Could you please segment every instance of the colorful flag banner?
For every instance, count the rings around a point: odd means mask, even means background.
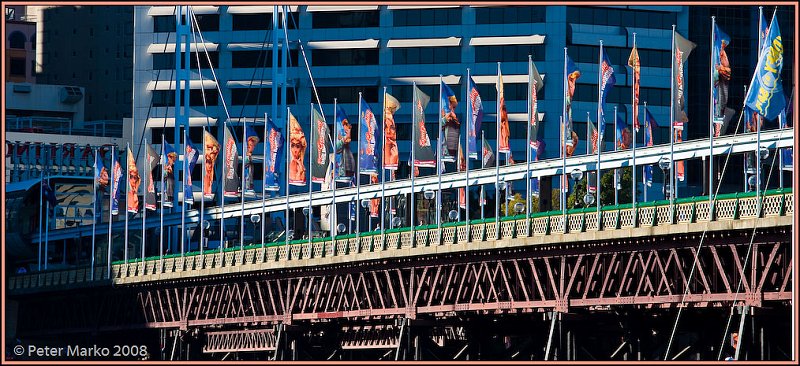
[[[601,120],[598,121],[598,124],[605,124],[604,111],[607,97],[611,89],[616,84],[616,79],[614,73],[614,69],[611,64],[605,49],[603,49],[602,54],[600,68],[600,89],[601,97],[600,112]],[[570,127],[571,125],[571,117],[570,119]]]
[[[152,171],[160,162],[161,157],[150,144],[146,144],[146,155],[147,177],[145,197],[145,208],[152,211],[156,210],[155,186]]]
[[[130,147],[128,147],[127,152],[128,185],[127,190],[127,197],[126,202],[128,213],[137,213],[139,208],[138,190],[141,183],[139,172]]]
[[[49,209],[54,208],[57,204],[57,199],[53,190],[49,183],[49,179],[41,179],[41,191],[43,202],[48,203],[48,214],[50,213]]]
[[[97,158],[94,167],[94,180],[96,188],[104,189],[109,183],[109,174],[101,159]]]
[[[466,171],[467,165],[466,167],[467,161],[464,156],[462,148],[460,141],[459,140],[458,147],[458,155],[456,164],[457,166],[457,171],[460,172]],[[458,202],[459,208],[466,209],[466,188],[458,188]]]
[[[652,115],[649,110],[645,109],[645,120],[644,143],[647,148],[653,146],[653,133],[652,131],[653,127],[659,127],[656,121]],[[644,167],[645,184],[646,183],[648,187],[652,185],[652,164],[649,164]]]
[[[336,230],[335,227],[331,227],[330,215],[332,214],[332,205],[321,205],[320,208],[320,220],[319,224],[322,231],[330,231],[332,235],[334,232],[331,230]],[[326,170],[325,178],[321,186],[321,191],[329,191],[333,189],[333,163],[336,157],[330,156],[335,154],[329,154],[329,162],[328,167]]]
[[[282,166],[281,161],[283,155],[283,151],[285,139],[281,130],[276,127],[271,118],[267,118],[267,135],[265,138],[265,148],[267,152],[266,159],[264,163],[264,183],[266,191],[279,191],[280,187],[277,176],[278,172],[278,167]]]
[[[360,174],[365,174],[377,177],[381,165],[379,161],[378,146],[377,142],[381,140],[381,136],[374,113],[366,101],[362,99],[360,103],[359,120],[359,146],[358,150],[359,158],[359,170]]]
[[[459,144],[460,138],[459,134],[460,130],[460,123],[456,114],[456,110],[458,103],[456,96],[450,87],[442,81],[441,86],[442,91],[441,96],[440,125],[440,134],[444,139],[441,144],[442,148],[441,162],[452,162],[456,160],[455,157]]]
[[[310,153],[311,179],[312,182],[321,184],[324,182],[326,172],[329,166],[329,148],[327,143],[330,137],[328,127],[322,115],[316,109],[312,107],[312,126],[313,130]]]
[[[398,169],[399,157],[399,153],[397,145],[397,137],[396,124],[394,120],[394,114],[400,109],[400,105],[399,101],[388,93],[384,93],[385,97],[384,103],[383,126],[384,137],[383,142],[386,145],[382,147],[383,153],[383,157],[382,161],[384,170],[385,169],[396,171]]]
[[[567,84],[567,90],[565,91],[566,111],[566,120],[564,128],[562,128],[562,138],[566,146],[574,147],[574,140],[572,128],[572,111],[571,106],[576,86],[576,81],[581,75],[580,71],[568,55],[566,57],[566,68],[567,72],[565,76]],[[572,156],[572,154],[568,148],[567,151],[567,156]]]
[[[685,168],[684,170],[685,165],[683,160],[678,160],[680,161],[676,161],[676,178],[680,181],[684,181],[685,177]],[[683,123],[679,122],[675,122],[675,126],[674,131],[675,134],[674,141],[676,143],[682,142]]]
[[[122,191],[121,186],[123,173],[120,162],[119,163],[119,158],[116,154],[112,153],[113,160],[112,163],[112,178],[111,178],[113,182],[112,186],[111,199],[111,210],[113,216],[118,214],[119,199]]]
[[[351,138],[351,125],[345,112],[340,105],[336,110],[336,114],[335,118],[336,122],[337,139],[336,144],[336,161],[335,174],[336,180],[344,183],[352,181],[355,171],[355,160],[350,148]]]
[[[290,185],[299,186],[307,186],[306,175],[306,168],[304,164],[304,158],[307,146],[307,141],[304,132],[295,117],[290,112],[289,117],[289,131],[290,153],[289,169],[288,176]]]
[[[239,194],[239,186],[241,181],[237,171],[238,161],[238,149],[233,135],[230,131],[228,127],[224,127],[224,142],[225,146],[224,157],[225,157],[223,179],[224,184],[223,193],[224,197],[236,198]]]
[[[593,123],[589,117],[588,120],[588,129],[587,154],[597,154],[598,132]],[[587,189],[589,193],[596,193],[596,187],[597,189],[596,180],[596,171],[588,171],[587,174]]]
[[[538,131],[540,123],[538,113],[538,98],[537,94],[543,87],[543,81],[534,63],[529,60],[529,73],[528,78],[530,94],[528,102],[530,110],[529,132],[528,130],[529,139],[528,144],[531,154],[535,154],[537,138],[538,138]]]
[[[187,133],[185,143],[185,150],[184,159],[186,159],[186,170],[183,175],[184,177],[183,181],[184,203],[192,205],[194,201],[192,182],[192,173],[198,159],[199,153]],[[216,155],[219,151],[219,145],[213,137],[206,131],[208,137],[205,138],[204,152],[206,180],[203,193],[205,197],[212,198],[213,194],[211,191],[211,184],[213,181],[213,167]],[[211,167],[211,173],[210,178],[208,175],[210,165]],[[214,141],[208,141],[209,136]],[[208,191],[205,190],[207,186]]]
[[[477,150],[478,152],[477,131],[481,131],[481,126],[483,114],[483,110],[482,99],[479,93],[477,86],[472,78],[470,76],[468,83],[469,98],[468,99],[470,114],[468,117],[470,126],[467,140],[468,148],[470,152],[468,158],[473,159],[477,159],[478,157]]]
[[[204,131],[204,141],[203,146],[204,150],[203,154],[204,158],[204,169],[203,196],[206,198],[213,198],[214,194],[212,190],[212,185],[214,180],[216,159],[220,151],[220,145],[213,135],[208,131]],[[190,157],[192,153],[196,154],[196,150],[187,135],[185,150],[185,158]],[[185,200],[193,198],[190,196],[186,197],[186,191],[187,187],[186,180],[184,180],[184,186]],[[188,188],[191,193],[191,186],[189,183]]]
[[[434,153],[431,147],[431,142],[425,126],[425,109],[430,101],[430,97],[415,86],[414,91],[416,105],[413,108],[413,121],[416,139],[412,143],[414,151],[414,166],[436,168],[436,161]]]
[[[162,178],[164,181],[164,191],[160,193],[163,207],[173,207],[174,191],[175,178],[174,177],[174,165],[177,160],[177,154],[171,143],[169,144],[162,140],[162,151],[165,156],[161,156],[162,172]]]
[[[496,86],[497,94],[497,98],[499,105],[499,111],[500,115],[499,120],[500,125],[499,128],[499,135],[497,140],[498,148],[498,153],[503,153],[507,154],[511,152],[509,142],[510,130],[507,111],[505,103],[503,82],[502,75],[498,66],[498,76]]]
[[[630,148],[632,140],[631,132],[626,122],[622,119],[621,114],[618,114],[615,124],[615,129],[617,146],[615,147],[618,149],[626,149]]]
[[[485,168],[490,167],[494,167],[496,159],[495,160],[495,155],[490,145],[486,139],[482,137],[482,167]]]
[[[715,22],[714,27],[714,36],[711,55],[712,63],[712,80],[713,86],[712,91],[713,109],[714,137],[718,137],[722,126],[725,109],[728,100],[729,82],[731,78],[731,69],[725,48],[730,44],[730,37],[720,29],[720,28]]]
[[[243,157],[244,161],[244,168],[243,172],[244,180],[244,184],[243,191],[246,197],[255,197],[254,180],[254,165],[252,156],[255,148],[260,141],[259,137],[255,130],[251,126],[247,126],[245,134],[246,139],[245,144],[246,152]]]
[[[379,218],[380,198],[372,198],[369,202],[369,210],[371,218]],[[370,183],[375,184],[379,183],[377,174],[373,175],[370,175]],[[369,228],[370,230],[373,228]]]
[[[696,46],[696,44],[684,38],[675,31],[674,36],[675,40],[674,45],[675,52],[673,56],[674,58],[672,64],[674,78],[672,82],[674,91],[673,112],[675,122],[688,122],[688,118],[686,114],[685,101],[685,86],[684,65],[691,52]]]
[[[773,18],[760,53],[754,77],[745,98],[746,106],[754,110],[766,119],[771,120],[777,117],[786,106],[786,101],[781,80],[781,73],[783,65],[783,44],[776,17]]]
[[[641,64],[640,60],[636,46],[634,46],[629,57],[628,62],[628,66],[632,68],[633,72],[633,99],[632,103],[633,113],[634,129],[637,133],[640,129],[639,120],[639,115],[638,108],[640,92],[640,74]]]

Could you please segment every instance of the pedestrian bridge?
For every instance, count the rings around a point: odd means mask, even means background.
[[[255,245],[218,250],[142,258],[114,262],[109,273],[107,266],[94,267],[94,277],[89,268],[49,271],[9,276],[6,289],[17,294],[92,286],[127,285],[262,272],[336,266],[352,266],[358,262],[451,254],[455,255],[516,248],[565,250],[583,244],[631,243],[631,239],[668,235],[699,238],[706,233],[723,233],[735,230],[750,230],[792,226],[794,209],[792,189],[767,190],[760,198],[753,192],[718,195],[712,206],[708,197],[679,198],[672,204],[667,200],[605,207],[598,213],[596,208],[557,211],[502,217],[498,222],[494,218],[442,224],[441,232],[435,225],[396,229],[324,238]]]

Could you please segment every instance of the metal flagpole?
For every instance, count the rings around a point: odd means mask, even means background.
[[[183,195],[183,199],[181,203],[181,256],[184,257],[185,231],[185,222],[186,200],[187,200],[186,193],[186,183],[188,182],[186,174],[188,173],[188,165],[186,151],[186,147],[188,143],[188,134],[187,130],[184,130],[184,144],[183,152],[184,150],[182,167],[183,165],[182,183],[181,183]]]
[[[600,134],[600,124],[606,122],[603,120],[598,120],[598,125],[597,154],[597,158],[596,191],[596,203],[598,224],[598,228],[602,228],[601,202],[601,187],[600,183],[601,175],[601,168],[600,170],[601,159],[602,143],[603,135]],[[605,132],[605,126],[602,131]]]
[[[247,156],[247,147],[246,124],[246,117],[242,117],[242,134],[243,138],[241,142],[242,148],[242,167],[240,195],[241,195],[240,218],[240,250],[243,250],[244,234],[244,223],[245,183],[245,160]],[[202,250],[202,241],[199,246],[200,246]],[[242,261],[244,258],[242,255]]]
[[[709,131],[709,153],[708,188],[709,207],[711,212],[713,212],[713,206],[714,192],[713,188],[714,184],[713,164],[714,160],[713,153],[714,127],[715,109],[715,103],[713,90],[714,86],[714,57],[715,25],[715,16],[711,16],[711,40],[712,50],[710,70],[710,93],[709,112],[710,116]]]
[[[161,193],[160,206],[160,218],[159,241],[159,264],[160,268],[163,268],[163,227],[164,229],[163,221],[165,192],[164,177],[166,173],[164,170],[164,165],[168,162],[168,158],[165,154],[165,146],[166,142],[164,139],[164,135],[162,132],[161,139],[161,156],[164,161],[162,161],[161,172],[160,195]]]
[[[479,198],[479,205],[481,208],[481,220],[482,222],[485,218],[484,207],[485,206],[483,202],[485,194],[484,192],[485,190],[483,185],[481,185],[481,190]],[[483,143],[485,139],[485,133],[486,132],[482,131],[481,148],[481,152],[483,148]],[[485,168],[485,166],[482,154],[481,155],[481,168]],[[476,144],[477,146],[477,141]]]
[[[743,167],[744,165],[743,174],[744,192],[748,192],[749,190],[747,167],[748,154],[745,152],[743,155]],[[743,129],[743,133],[747,133],[749,132],[747,128],[747,121],[742,125]],[[747,94],[747,85],[743,86],[745,97]],[[752,116],[744,116],[744,118],[748,119],[752,118]],[[760,30],[760,25],[759,28]],[[759,41],[760,43],[760,38]]]
[[[470,199],[469,192],[469,180],[470,154],[469,146],[470,126],[472,123],[472,115],[471,113],[472,105],[469,88],[470,84],[470,69],[467,67],[467,77],[465,81],[466,86],[465,89],[465,101],[466,111],[464,120],[467,122],[465,127],[466,133],[465,139],[466,145],[466,151],[465,160],[466,164],[465,183],[465,188],[466,234],[466,241],[470,242],[470,208],[469,203]]]
[[[536,92],[535,88],[532,84],[532,57],[529,53],[528,58],[528,86],[527,107],[527,123],[526,160],[526,217],[526,225],[530,225],[531,197],[531,171],[530,167],[531,159],[531,137],[530,130],[531,128],[530,123],[534,117],[531,110],[532,104],[531,94]]]
[[[638,104],[635,100],[637,96],[635,93],[636,75],[635,70],[632,77],[633,81],[631,90],[632,96],[632,106],[635,110],[632,114],[631,132],[632,136],[632,179],[631,183],[632,193],[631,191],[632,196],[633,218],[634,226],[636,226],[637,220],[636,214],[637,214],[636,206],[637,202],[636,159],[636,145],[638,120],[634,119],[638,116]],[[634,31],[633,36],[633,41],[634,49],[636,46],[636,34]],[[637,59],[638,57],[638,50],[637,52]]]
[[[306,217],[308,222],[308,234],[309,247],[311,246],[312,238],[312,211],[313,207],[312,205],[313,177],[313,173],[309,169],[308,192],[308,213]],[[314,104],[310,102],[310,143],[314,145],[314,137],[315,123],[313,114],[314,108]],[[309,168],[313,167],[312,157],[313,155],[309,153]],[[318,137],[322,139],[322,136]],[[310,147],[311,149],[316,147]]]
[[[125,229],[124,252],[124,261],[127,262],[128,260],[128,223],[129,219],[128,206],[128,196],[130,184],[130,170],[127,166],[126,169],[125,195],[125,208],[122,210],[125,214]],[[127,143],[127,152],[130,152],[130,143]],[[126,167],[129,163],[127,160],[127,154],[126,157]],[[45,260],[45,269],[47,268]]]
[[[48,252],[49,236],[49,217],[50,207],[49,202],[44,202],[48,205],[45,211],[46,222],[45,227],[45,235],[44,258],[44,269],[47,270],[48,262],[48,256],[49,250]],[[48,189],[50,185],[49,175],[47,178],[47,183]]]
[[[265,205],[267,192],[266,189],[266,174],[267,164],[266,166],[267,158],[267,149],[266,149],[268,138],[268,115],[265,111],[264,117],[263,152],[263,160],[262,165],[264,173],[262,176],[262,208],[261,229],[261,247],[263,248],[265,245],[265,217],[266,219]]]
[[[286,179],[286,197],[285,228],[285,245],[288,251],[289,237],[289,224],[290,220],[289,215],[289,195],[290,191],[289,178],[290,161],[289,160],[290,156],[291,144],[290,109],[287,105],[287,112],[285,117],[286,123],[287,139],[285,140],[288,145],[285,149],[286,153],[286,169],[285,173]]]
[[[562,159],[562,175],[560,183],[560,204],[564,218],[565,220],[566,210],[566,193],[564,185],[566,176],[565,168],[566,148],[566,111],[566,100],[568,92],[567,77],[567,47],[564,47],[564,78],[562,82],[563,90],[563,96],[562,115],[560,121],[561,130],[560,145],[560,152]]]
[[[411,206],[410,219],[411,235],[412,247],[416,247],[416,243],[414,230],[415,224],[414,218],[415,208],[415,176],[414,172],[415,160],[415,153],[416,126],[417,121],[414,118],[414,111],[417,107],[416,92],[416,83],[414,80],[412,83],[412,121],[411,156],[410,168],[411,182]],[[424,114],[424,111],[420,112]]]
[[[146,213],[147,209],[146,204],[146,200],[148,188],[149,181],[146,181],[143,189],[142,222],[142,248],[141,255],[142,261],[143,263],[145,258],[146,238]],[[147,140],[145,137],[144,141],[145,151],[145,157],[144,161],[145,165],[147,179],[151,179],[151,175],[149,170],[150,166],[149,161],[149,157],[147,153]]]
[[[438,189],[436,195],[436,207],[437,239],[437,244],[441,242],[441,208],[442,204],[441,197],[441,173],[443,165],[441,158],[443,146],[444,130],[440,120],[442,119],[441,112],[443,107],[442,100],[443,89],[442,86],[442,76],[440,73],[439,80],[439,110],[437,113],[439,116],[439,123],[440,127],[438,129],[439,135],[437,140],[438,150],[436,155],[437,157],[437,171]]]
[[[42,175],[40,178],[40,182],[39,189],[40,187],[39,208],[39,220],[38,225],[39,223],[38,237],[39,241],[38,246],[38,262],[37,260],[38,265],[37,270],[41,271],[42,263],[42,227],[43,229],[42,221],[43,203],[44,205],[43,198],[43,191],[44,179]],[[113,161],[113,154],[112,156],[112,163]]]
[[[618,187],[617,174],[617,170],[615,167],[613,174],[613,180],[614,202],[614,206],[618,205]],[[618,138],[616,131],[617,117],[618,107],[614,105],[614,117],[615,135],[614,133],[615,139],[615,146],[614,151],[616,151],[619,143]]]
[[[757,217],[760,217],[761,213],[761,192],[760,188],[761,184],[761,151],[761,120],[760,115],[756,122],[756,149],[755,153],[756,167],[756,182],[755,187],[756,191],[757,213]]]
[[[205,246],[205,229],[204,210],[205,194],[204,190],[205,184],[205,170],[203,170],[201,177],[201,195],[200,226],[200,242],[199,247],[202,254]],[[202,126],[203,134],[201,141],[203,145],[203,169],[205,169],[205,164],[206,158],[205,153],[205,133],[206,131],[205,126]]]
[[[116,144],[112,147],[111,164],[111,177],[110,181],[109,210],[108,234],[107,255],[107,262],[108,266],[107,271],[107,277],[110,278],[111,272],[111,257],[112,238],[111,231],[113,219],[112,203],[113,199],[114,191],[114,156],[116,148]]]
[[[223,124],[222,137],[223,141],[220,149],[222,154],[220,174],[219,176],[220,200],[220,244],[219,242],[220,249],[221,254],[224,249],[224,240],[225,230],[224,226],[225,200],[224,192],[226,169],[226,156],[225,152],[227,143],[226,138],[227,127],[226,120],[223,120]]]
[[[644,113],[643,115],[645,124],[644,129],[645,127],[645,134],[650,134],[650,139],[653,140],[652,127],[650,126],[650,122],[647,116],[647,103],[648,102],[644,101]],[[647,193],[648,189],[646,172],[647,166],[643,166],[642,180],[643,186],[643,201],[647,203]],[[646,139],[643,139],[643,146],[648,147]]]
[[[499,174],[500,152],[499,146],[500,138],[501,110],[499,89],[497,91],[496,111],[497,115],[496,129],[495,170],[495,186],[496,190],[495,201],[495,234],[496,238],[500,238],[499,231],[500,216],[499,207],[500,202],[499,189]],[[499,86],[500,68],[500,61],[497,65],[498,78],[495,86]]]
[[[384,227],[385,225],[384,217],[385,207],[385,187],[386,171],[384,168],[384,159],[381,159],[381,167],[379,167],[381,174],[381,201],[380,226],[381,242],[384,247],[385,245],[385,239],[384,235],[385,231]],[[384,86],[383,104],[382,113],[382,122],[381,131],[385,131],[384,129],[385,124],[386,102],[386,89],[388,88]],[[385,142],[386,140],[385,132],[382,135],[381,147],[381,151],[386,148]],[[331,225],[332,229],[333,231],[333,225]]]
[[[98,215],[97,214],[96,196],[97,196],[96,190],[97,180],[98,176],[95,176],[93,180],[92,189],[93,196],[92,203],[93,207],[92,214],[93,212],[92,227],[92,246],[90,267],[91,273],[90,278],[94,281],[95,263],[95,259],[96,223]],[[95,170],[97,167],[97,152],[95,149],[94,158],[94,164]]]
[[[784,188],[784,174],[783,170],[784,168],[783,161],[783,157],[781,153],[781,149],[776,149],[776,154],[778,154],[779,168],[779,188],[782,189]],[[778,114],[778,124],[779,128],[783,128],[785,121],[784,122],[785,117],[783,117],[784,113]],[[791,104],[791,97],[790,102]]]
[[[676,192],[674,179],[675,175],[674,170],[675,166],[674,157],[674,137],[675,133],[674,128],[674,82],[675,78],[674,71],[674,65],[671,68],[670,96],[671,94],[670,117],[670,128],[669,126],[670,139],[670,195],[669,199],[670,203],[670,222],[674,222],[674,197]],[[675,51],[675,26],[673,23],[672,28],[672,47],[671,54],[674,64]]]
[[[604,124],[601,93],[602,83],[602,68],[600,68],[598,74],[598,98],[597,121],[598,136],[597,145],[597,152],[598,158],[597,163],[596,192],[596,199],[598,226],[599,227],[602,222],[600,196],[600,177],[601,173],[600,168],[600,161],[601,141],[603,137],[600,133],[601,129],[601,124]],[[599,60],[598,65],[602,65],[603,59],[602,60],[603,52],[603,40],[600,40]],[[587,194],[588,192],[588,176],[587,178]],[[590,139],[587,134],[587,144]],[[603,126],[602,131],[606,130]],[[616,119],[614,123],[616,127]],[[588,111],[587,113],[587,119],[588,117]],[[616,147],[616,140],[615,145]]]
[[[332,135],[335,139],[332,139],[332,149],[334,153],[333,158],[330,163],[333,165],[331,181],[332,195],[332,199],[330,219],[331,225],[330,232],[331,230],[331,245],[332,253],[336,254],[335,238],[338,233],[338,216],[336,202],[336,193],[338,168],[336,164],[336,141],[338,141],[338,127],[336,117],[336,98],[334,98],[334,116],[333,123],[334,127]],[[349,210],[347,216],[349,222]]]
[[[360,197],[360,158],[356,159],[357,167],[354,176],[356,183],[356,204],[355,208],[356,214],[356,237],[358,245],[358,248],[360,248],[360,242],[359,238],[360,234],[360,204],[361,206]],[[361,108],[362,94],[363,93],[359,92],[358,109],[358,115],[357,124],[360,129],[361,113]]]

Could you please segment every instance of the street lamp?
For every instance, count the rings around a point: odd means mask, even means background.
[[[583,200],[586,208],[587,207],[588,207],[594,203],[595,199],[595,197],[590,193],[586,193],[586,195],[584,195]]]
[[[365,214],[368,219],[368,223],[367,232],[371,231],[370,230],[371,222],[371,218],[369,212],[369,203],[370,203],[368,199],[362,199],[360,203],[363,208],[365,208]]]
[[[580,181],[583,177],[583,173],[581,169],[575,168],[570,172],[570,176],[573,181],[573,184],[576,185],[578,181]],[[577,199],[574,203],[574,206],[577,207],[578,203]],[[588,183],[587,185],[587,190],[588,188]]]
[[[432,190],[425,190],[423,194],[425,199],[428,200],[429,205],[428,206],[428,223],[432,222],[433,221],[432,216],[432,211],[431,209],[432,205],[431,201],[435,198],[435,192]]]
[[[519,202],[517,202],[514,206],[515,213],[518,215],[522,213],[525,207],[525,206],[523,203]]]
[[[254,227],[253,234],[253,241],[255,244],[256,232],[256,226],[261,220],[261,216],[257,214],[252,214],[250,217],[250,221],[252,222]]]
[[[669,199],[671,196],[672,190],[670,185],[667,181],[667,171],[670,170],[671,162],[670,158],[664,156],[659,159],[658,163],[659,167],[662,171],[663,175],[663,185],[664,199]]]
[[[205,248],[207,243],[209,239],[210,234],[210,230],[211,224],[208,220],[204,220],[202,224],[202,228],[204,236],[204,240],[205,242],[200,244]]]
[[[310,218],[309,217],[309,208],[307,207],[303,207],[302,211],[304,216],[305,216],[306,220],[307,223]],[[307,237],[309,238],[311,237],[311,233],[310,230],[308,234],[307,232]]]
[[[451,222],[455,221],[458,217],[458,212],[455,210],[451,210],[450,212],[449,210],[448,216]]]
[[[347,229],[345,225],[343,223],[339,223],[336,228],[339,234],[343,233]]]
[[[395,217],[392,223],[395,228],[400,227],[402,223],[402,219],[399,217]]]

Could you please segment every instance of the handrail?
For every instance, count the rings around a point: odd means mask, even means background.
[[[111,280],[163,273],[164,266],[174,271],[190,270],[194,266],[217,266],[224,262],[224,266],[234,268],[241,263],[254,264],[258,261],[292,260],[312,256],[337,256],[367,252],[378,252],[401,247],[403,237],[407,238],[411,228],[395,228],[384,231],[385,244],[381,245],[381,231],[362,232],[358,242],[354,242],[355,234],[336,235],[335,240],[336,245],[327,245],[331,238],[313,238],[310,244],[307,239],[294,240],[287,246],[283,242],[247,245],[242,252],[240,247],[224,248],[223,253],[235,253],[235,260],[221,258],[208,262],[193,259],[197,256],[216,256],[220,253],[219,249],[174,254],[131,259],[126,262],[121,260],[112,262]],[[543,234],[534,232],[533,220],[547,219],[545,235],[550,235],[550,219],[563,217],[561,210],[531,214],[531,228],[525,228],[528,222],[526,214],[502,217],[503,229],[494,236],[487,233],[487,229],[494,229],[495,218],[470,220],[474,232],[483,231],[485,236],[468,238],[457,233],[466,226],[466,221],[443,223],[442,244],[449,244],[508,238],[509,236],[523,238]],[[755,193],[717,195],[717,202],[713,206],[708,204],[708,197],[690,197],[676,202],[672,209],[676,212],[691,212],[681,222],[708,222],[697,218],[698,207],[715,212],[708,217],[715,221],[740,219],[742,211],[747,208],[751,214],[747,218],[753,218],[751,207],[742,206],[754,204]],[[8,285],[9,290],[37,288],[79,282],[90,282],[86,267],[10,275]],[[794,214],[793,205],[786,205],[787,200],[792,200],[792,189],[770,189],[763,193],[764,198],[770,198],[770,204],[763,203],[761,216],[785,216]],[[661,221],[656,209],[660,212],[670,204],[668,200],[638,203],[636,209],[640,221],[632,225],[655,226],[671,223]],[[568,234],[571,222],[579,233],[588,231],[587,216],[597,220],[596,208],[570,209],[563,226]],[[439,238],[429,233],[436,230],[436,225],[417,226],[416,238],[412,238],[411,247],[424,247],[433,245]],[[593,227],[589,230],[614,230],[622,226],[615,211],[620,213],[634,210],[630,203],[602,208],[604,213],[612,212],[611,220],[618,220],[616,227]],[[167,266],[167,262],[181,259],[187,261],[185,267],[179,268],[175,265]],[[106,267],[95,267],[95,273],[103,272],[102,276],[95,276],[95,281],[104,280]],[[653,218],[651,222],[647,222],[643,215],[649,211]],[[553,231],[554,235],[562,235],[561,231]],[[575,225],[574,219],[580,220],[580,225]],[[81,276],[69,275],[79,271]],[[415,244],[412,240],[424,240]],[[246,259],[251,262],[238,262]]]

